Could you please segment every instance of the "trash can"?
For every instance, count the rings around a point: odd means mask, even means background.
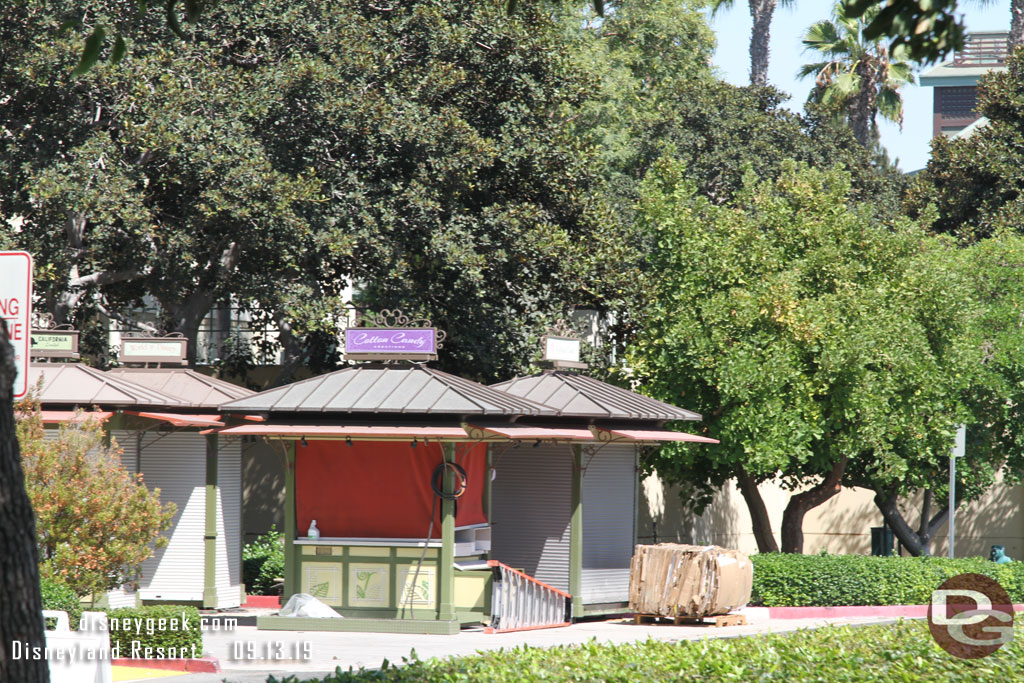
[[[872,547],[871,554],[877,556],[890,556],[894,555],[894,533],[886,526],[881,527],[871,527],[871,539]]]

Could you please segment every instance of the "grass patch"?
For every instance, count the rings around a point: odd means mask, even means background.
[[[471,656],[422,661],[412,658],[399,667],[387,664],[380,670],[339,671],[323,679],[314,679],[303,683],[336,683],[366,681],[509,681],[657,681],[702,679],[708,681],[963,681],[1008,681],[1024,669],[1024,628],[1017,628],[1016,639],[994,655],[980,660],[958,660],[939,648],[932,639],[924,620],[858,627],[827,627],[788,634],[761,635],[742,638],[676,642],[653,641],[620,645],[600,645],[593,641],[584,645],[549,648],[520,647]],[[267,683],[299,683],[300,678],[270,678]]]

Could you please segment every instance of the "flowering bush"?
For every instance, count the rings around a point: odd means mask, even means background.
[[[95,420],[74,421],[61,427],[55,438],[47,438],[37,403],[30,398],[17,405],[16,418],[26,488],[35,512],[40,558],[40,576],[59,580],[80,595],[96,594],[137,580],[142,562],[150,556],[154,546],[161,547],[168,541],[160,533],[169,528],[176,509],[172,502],[161,506],[158,489],[149,492],[140,475],[126,472],[119,459],[121,451],[115,441],[106,442],[102,426]]]

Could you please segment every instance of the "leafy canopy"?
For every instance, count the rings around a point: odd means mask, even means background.
[[[661,449],[650,465],[671,481],[694,483],[702,490],[692,499],[698,509],[710,501],[710,492],[743,468],[758,481],[778,476],[793,486],[815,481],[843,458],[863,461],[872,472],[900,474],[900,448],[911,442],[919,452],[945,452],[955,425],[965,412],[956,399],[976,358],[964,342],[964,321],[970,310],[961,281],[934,267],[925,267],[931,254],[949,248],[904,219],[887,224],[873,218],[867,206],[850,203],[850,176],[839,170],[814,170],[787,164],[777,181],[758,183],[751,178],[732,203],[717,207],[696,195],[677,165],[665,164],[645,183],[639,220],[654,238],[652,303],[646,312],[648,322],[629,358],[654,396],[701,411],[710,436],[722,440],[720,445]]]
[[[1008,58],[1006,71],[991,71],[978,80],[978,111],[987,119],[966,138],[950,139],[940,136],[932,141],[932,155],[925,170],[916,176],[907,198],[907,209],[910,215],[923,217],[934,232],[953,235],[966,244],[1006,230],[1020,232],[1024,223],[1024,82],[1024,48],[1019,48]]]

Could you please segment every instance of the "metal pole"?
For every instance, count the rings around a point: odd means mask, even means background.
[[[948,557],[953,559],[955,550],[955,493],[956,459],[965,455],[965,443],[966,429],[965,425],[960,425],[956,433],[954,445],[950,454],[949,508],[949,544]]]
[[[955,448],[951,453],[949,459],[949,533],[948,556],[950,559],[954,558],[955,532],[955,489],[956,461]]]

